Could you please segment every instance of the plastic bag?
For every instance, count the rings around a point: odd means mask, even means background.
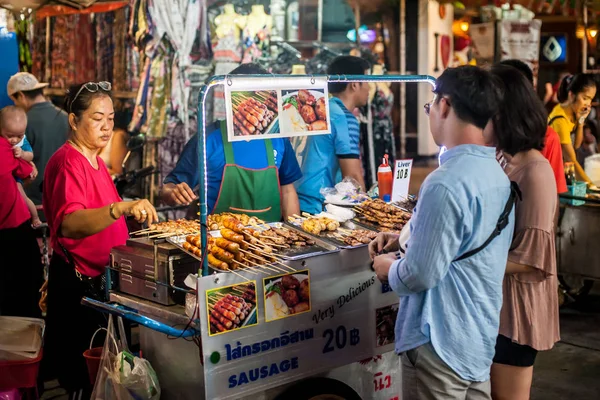
[[[129,351],[127,346],[123,324],[121,317],[117,317],[119,334],[117,339],[114,316],[110,315],[108,323],[107,335],[103,350],[98,374],[91,399],[96,400],[136,400],[140,399],[155,400],[160,398],[161,391],[157,376],[148,360],[133,356]]]
[[[351,203],[355,204],[360,203],[368,199],[367,195],[361,192],[358,182],[354,179],[350,177],[346,177],[333,188],[324,188],[320,189],[320,194],[324,197],[326,202],[334,204],[342,204]]]

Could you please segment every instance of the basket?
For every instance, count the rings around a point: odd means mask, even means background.
[[[0,361],[0,390],[16,389],[21,388],[32,388],[37,387],[37,381],[38,373],[43,354],[43,350],[40,350],[37,358],[28,360],[4,361]]]
[[[587,186],[586,182],[576,182],[572,185],[567,185],[568,193],[572,196],[581,197],[585,198],[587,191]],[[586,202],[582,200],[568,199],[561,199],[561,202],[571,205],[576,206],[584,205]]]

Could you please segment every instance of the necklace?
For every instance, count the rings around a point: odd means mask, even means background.
[[[83,155],[93,168],[96,169],[93,164],[90,158],[86,155],[81,147],[77,144],[71,140],[69,138],[68,143],[70,144],[79,152]]]

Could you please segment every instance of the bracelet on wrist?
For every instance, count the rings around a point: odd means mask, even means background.
[[[114,207],[116,203],[112,203],[109,208],[109,213],[112,219],[116,220],[120,219],[114,213]]]

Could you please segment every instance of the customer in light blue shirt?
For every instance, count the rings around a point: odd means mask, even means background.
[[[461,256],[482,246],[492,234],[504,209],[512,210],[510,183],[495,157],[495,148],[486,146],[493,138],[484,138],[483,131],[487,123],[496,112],[502,91],[489,72],[469,66],[446,70],[437,81],[434,98],[424,109],[430,116],[431,131],[437,144],[448,149],[440,158],[440,167],[428,176],[421,188],[418,203],[410,223],[411,234],[404,259],[392,253],[377,256],[381,251],[398,249],[397,235],[382,234],[369,246],[378,278],[386,283],[401,297],[396,327],[396,352],[402,353],[403,399],[490,399],[489,377],[499,325],[499,315],[502,303],[502,285],[508,252],[512,237],[514,220],[511,211],[508,224],[484,249],[460,261]]]

